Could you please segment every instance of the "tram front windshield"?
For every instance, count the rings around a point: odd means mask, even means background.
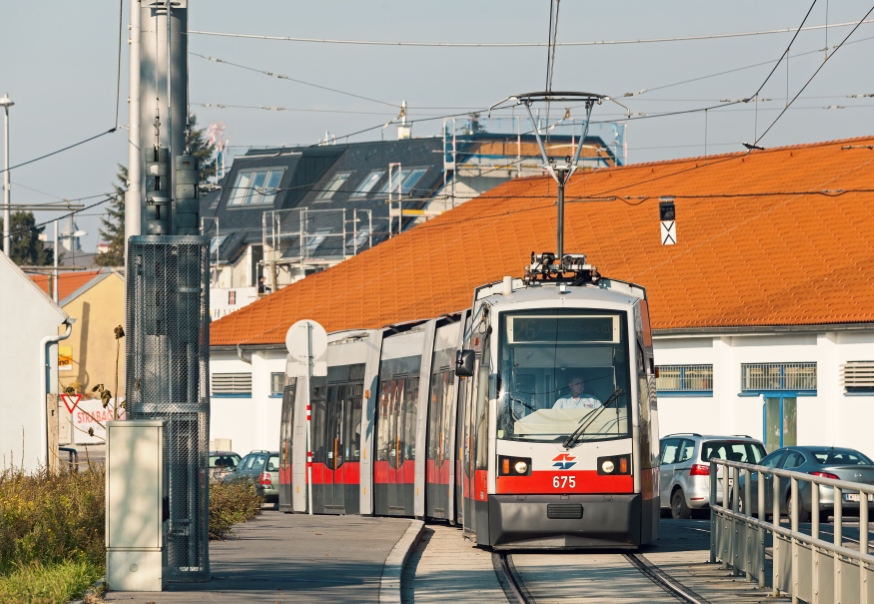
[[[574,433],[577,442],[625,438],[631,435],[630,408],[630,369],[626,314],[622,312],[575,309],[571,311],[550,309],[504,314],[501,327],[497,389],[497,435],[498,439],[543,442],[562,442]]]

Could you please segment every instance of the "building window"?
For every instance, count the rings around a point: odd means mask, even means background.
[[[741,369],[741,388],[743,392],[770,391],[800,391],[815,392],[817,388],[817,368],[815,362],[809,363],[764,363],[742,364]]]
[[[283,390],[285,383],[285,372],[271,372],[271,396],[282,396]]]
[[[366,197],[381,179],[386,172],[383,170],[374,170],[369,173],[351,196],[353,198],[361,198]]]
[[[670,393],[685,393],[692,394],[696,393],[707,394],[712,394],[713,388],[713,365],[660,365],[658,369],[659,375],[656,381],[657,389],[659,394]]]
[[[413,190],[415,186],[427,171],[427,168],[420,168],[416,169],[404,169],[393,172],[391,178],[382,188],[380,194],[386,194],[390,193],[396,194],[400,185],[401,195],[409,195]]]
[[[282,176],[285,168],[249,170],[242,171],[238,174],[228,206],[267,205],[273,204],[275,199]]]
[[[252,389],[252,373],[213,373],[211,381],[211,392],[212,396],[223,397],[251,397]]]
[[[870,393],[874,394],[874,361],[849,361],[841,365],[840,370],[842,383],[847,393]]]
[[[319,194],[316,199],[319,201],[327,201],[331,199],[338,190],[340,190],[350,176],[351,172],[336,173],[324,189]]]
[[[326,239],[331,232],[331,228],[326,228],[322,229],[318,229],[309,239],[309,240],[305,246],[306,257],[310,257]]]

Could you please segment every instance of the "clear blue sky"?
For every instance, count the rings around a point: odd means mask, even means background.
[[[77,3],[5,2],[0,10],[0,94],[7,91],[16,104],[11,111],[11,162],[15,164],[110,128],[115,122],[118,2],[88,0]],[[511,93],[544,88],[546,48],[426,48],[350,46],[191,36],[188,50],[397,104],[406,99],[411,119],[487,106]],[[299,37],[446,42],[546,42],[550,2],[498,0],[422,2],[378,1],[190,0],[190,29]],[[232,145],[311,144],[328,132],[339,135],[386,122],[396,112],[389,107],[191,57],[190,62],[190,102],[317,109],[312,112],[192,107],[202,125],[223,120]],[[791,38],[791,33],[729,39],[590,47],[560,47],[557,51],[553,89],[591,90],[616,96],[778,58]],[[559,42],[686,36],[798,27],[810,2],[600,2],[562,1],[558,33]],[[874,39],[843,47],[760,144],[774,146],[871,134],[874,98],[850,99],[845,95],[874,93],[874,72],[870,69]],[[59,198],[74,198],[110,191],[117,163],[126,163],[126,130],[12,173],[14,203],[41,203]],[[751,96],[770,70],[768,65],[632,97],[627,104],[636,112],[660,112],[706,106],[719,99]],[[635,121],[627,128],[630,163],[703,154],[703,114]],[[782,65],[763,91],[758,117],[749,105],[708,113],[708,153],[734,151],[769,124],[786,101],[787,76]],[[862,1],[818,1],[807,25],[832,23],[858,21],[871,6]],[[788,82],[790,98],[823,61],[823,52],[790,61]],[[122,63],[120,124],[127,125],[127,0],[124,0],[124,39]],[[800,33],[792,53],[822,49],[826,44],[825,30]],[[80,227],[89,232],[85,248],[96,246],[99,208],[79,218]],[[414,125],[414,136],[437,135],[440,121]],[[828,45],[837,44],[851,28],[828,29]],[[850,42],[874,35],[874,24],[860,26]],[[601,106],[595,116],[616,115],[613,107]],[[378,130],[355,140],[379,137]],[[845,109],[821,109],[836,104]],[[38,221],[53,217],[39,213]]]

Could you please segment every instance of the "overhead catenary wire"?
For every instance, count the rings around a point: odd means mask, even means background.
[[[203,30],[189,30],[188,35],[200,35],[252,39],[308,43],[384,46],[440,47],[445,48],[508,48],[543,47],[549,44],[541,42],[513,42],[479,43],[391,41],[378,41],[280,36],[207,31]],[[720,34],[709,34],[689,36],[656,38],[568,42],[557,43],[558,46],[586,46],[642,44],[692,41],[733,38],[777,34],[793,32],[795,27],[778,29]],[[857,25],[852,22],[804,27],[802,31],[808,31]],[[872,19],[863,23],[874,22]]]
[[[865,15],[847,35],[837,47],[827,56],[823,62],[810,77],[804,85],[803,85],[792,99],[762,134],[756,138],[754,144],[758,144],[780,119],[812,81],[825,65],[853,34],[862,24],[866,22],[867,17],[874,11],[874,5],[865,13]]]
[[[255,68],[213,57],[192,52],[188,54],[207,60],[228,65],[269,76],[278,79],[286,80],[312,87],[380,104],[396,108],[400,108],[400,104],[386,102],[381,100],[313,83],[272,72]]]
[[[114,127],[113,128],[70,145],[43,155],[9,167],[8,171],[22,167],[39,161],[92,141],[104,136],[115,132],[118,128]],[[0,169],[0,173],[6,172],[6,169]]]
[[[118,199],[113,195],[107,195],[104,199],[88,206],[84,207],[79,210],[74,210],[66,214],[48,220],[41,223],[35,224],[29,227],[18,229],[10,233],[10,236],[14,236],[20,234],[39,229],[54,222],[65,218],[70,217],[103,204]],[[68,201],[78,201],[78,199],[72,199]]]

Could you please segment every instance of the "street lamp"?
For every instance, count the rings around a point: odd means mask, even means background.
[[[4,160],[5,164],[4,177],[4,209],[3,216],[4,220],[3,233],[3,250],[7,257],[11,257],[10,220],[10,187],[9,164],[9,108],[15,104],[6,93],[0,100],[0,104],[4,109]]]

